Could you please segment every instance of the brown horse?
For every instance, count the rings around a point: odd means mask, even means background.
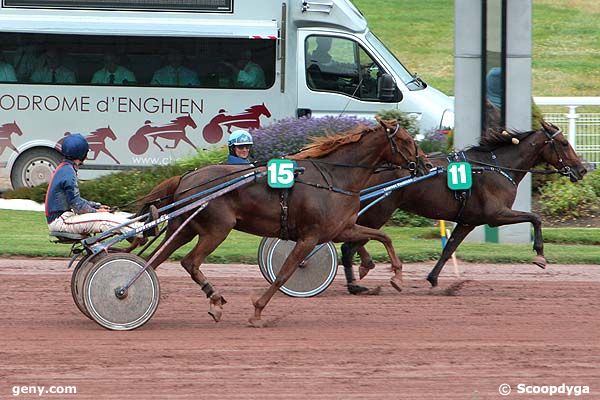
[[[407,168],[424,170],[426,157],[405,130],[388,121],[381,121],[375,128],[361,127],[348,133],[318,139],[306,149],[292,157],[304,171],[289,192],[286,225],[282,223],[282,198],[280,190],[268,188],[264,177],[211,201],[204,210],[196,215],[174,238],[170,238],[192,213],[187,214],[169,221],[166,235],[158,251],[150,257],[151,266],[157,267],[174,251],[198,235],[199,239],[193,250],[182,259],[181,264],[210,299],[209,314],[219,322],[225,300],[214,289],[200,270],[200,265],[226,238],[232,228],[259,236],[280,237],[286,229],[289,239],[296,241],[296,245],[284,263],[276,279],[261,297],[253,300],[255,311],[249,322],[255,326],[262,326],[261,316],[263,310],[273,295],[288,279],[311,250],[319,243],[375,239],[383,243],[390,257],[395,280],[401,282],[401,264],[396,256],[389,237],[378,230],[356,225],[357,213],[360,207],[359,194],[376,167],[382,163],[393,163]],[[164,197],[176,185],[176,190],[171,200],[176,201],[206,189],[204,182],[211,180],[210,185],[216,185],[232,178],[213,179],[240,170],[240,166],[215,165],[163,182],[155,191],[160,198]]]
[[[525,132],[488,131],[481,139],[479,146],[468,149],[464,153],[473,168],[481,167],[487,170],[474,174],[472,187],[463,204],[447,186],[447,174],[441,174],[420,183],[409,185],[395,192],[360,216],[357,223],[379,230],[397,208],[433,219],[455,221],[457,224],[440,257],[427,279],[434,288],[438,283],[438,277],[445,263],[468,234],[477,226],[485,224],[497,226],[529,222],[534,226],[534,241],[533,248],[536,252],[534,263],[544,269],[546,265],[544,254],[540,216],[534,213],[511,210],[517,191],[517,185],[531,168],[543,162],[548,163],[575,182],[583,177],[586,171],[580,160],[557,126],[543,122],[541,130]],[[352,257],[358,249],[361,253],[360,278],[364,277],[374,265],[363,247],[366,241],[346,243],[342,246],[342,260],[351,293],[366,290],[362,287],[352,286]],[[383,172],[375,175],[368,181],[366,187],[390,181],[406,175],[405,170]],[[448,164],[447,159],[432,159],[434,166],[446,168]]]

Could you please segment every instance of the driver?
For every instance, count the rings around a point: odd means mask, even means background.
[[[227,160],[227,164],[237,165],[250,164],[249,156],[253,143],[253,139],[250,133],[245,130],[235,130],[230,136],[228,142],[229,154]]]
[[[62,144],[62,153],[65,158],[62,163],[58,165],[52,176],[47,190],[45,202],[45,209],[48,226],[50,231],[55,231],[88,235],[102,232],[128,221],[129,214],[123,213],[111,213],[109,207],[96,202],[86,200],[80,196],[77,177],[78,170],[85,160],[89,149],[89,144],[81,134],[71,134],[66,136]],[[135,222],[119,229],[119,233],[125,233],[131,229],[142,226],[143,222]]]

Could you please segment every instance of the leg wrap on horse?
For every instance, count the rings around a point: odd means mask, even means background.
[[[352,263],[351,265],[344,265],[344,271],[346,279],[348,285],[352,284],[355,280]]]
[[[202,291],[205,293],[207,298],[211,298],[215,291],[211,284],[207,281],[201,287]]]

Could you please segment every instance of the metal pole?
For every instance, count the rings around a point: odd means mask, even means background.
[[[578,106],[571,105],[566,107],[570,108],[569,109],[569,113],[565,115],[568,120],[568,140],[575,151],[576,149],[576,119],[580,116],[576,113],[576,109]]]

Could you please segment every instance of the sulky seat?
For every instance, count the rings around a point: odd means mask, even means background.
[[[84,235],[75,233],[64,232],[58,231],[50,231],[49,234],[52,238],[57,239],[53,242],[60,243],[69,244],[78,242],[88,237],[88,235]]]

